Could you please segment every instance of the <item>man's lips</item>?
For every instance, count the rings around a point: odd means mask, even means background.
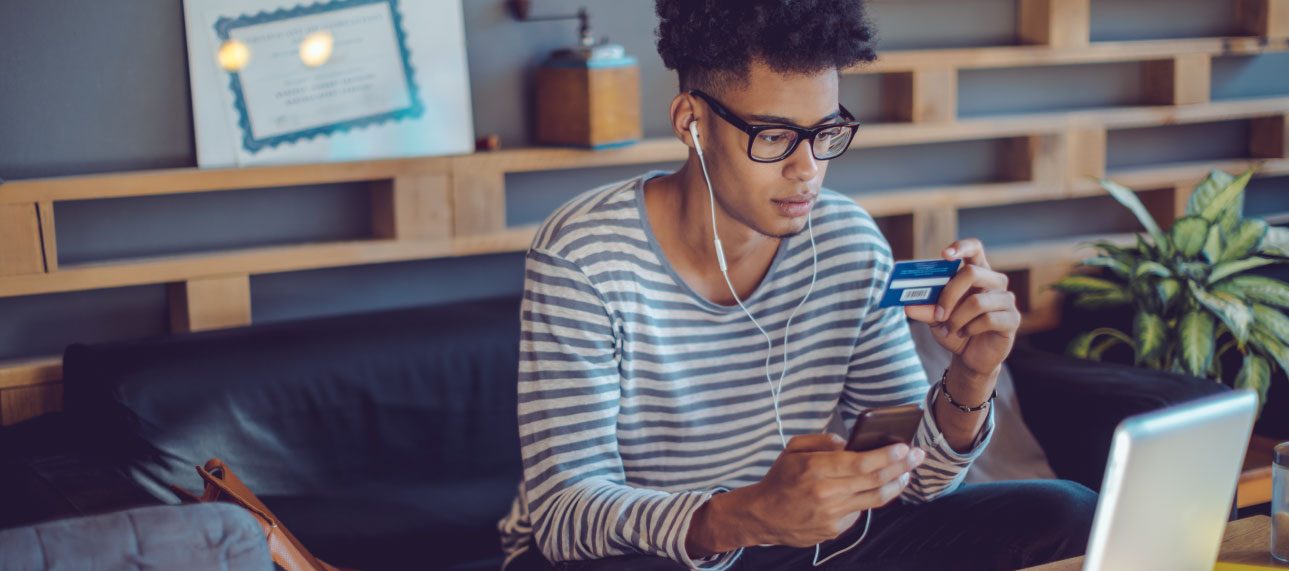
[[[783,199],[771,199],[783,216],[791,218],[797,218],[805,216],[810,212],[817,195],[812,195],[808,196],[800,196]]]
[[[803,204],[813,202],[817,197],[817,195],[811,195],[807,196],[795,197],[780,199],[772,199],[772,202],[787,204]]]

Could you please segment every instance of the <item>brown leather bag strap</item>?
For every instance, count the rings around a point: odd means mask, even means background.
[[[200,466],[195,468],[207,485],[202,501],[216,501],[223,498],[242,507],[258,517],[264,529],[273,559],[278,565],[289,571],[329,571],[335,568],[320,561],[308,551],[298,539],[285,528],[267,506],[219,459],[215,458],[208,461],[204,467]]]
[[[172,484],[167,486],[185,503],[201,503],[223,501],[239,506],[251,513],[262,528],[274,563],[287,571],[351,571],[330,565],[316,558],[278,520],[268,507],[219,459],[215,458],[207,462],[205,466],[194,466],[204,483],[203,493],[199,496]]]
[[[204,501],[216,501],[221,494],[234,503],[251,512],[271,526],[277,526],[276,518],[245,487],[231,486],[230,483],[212,474],[208,469],[201,467],[196,467],[198,473],[206,483],[208,492],[213,488],[218,492],[214,497]],[[212,495],[207,492],[207,496]]]

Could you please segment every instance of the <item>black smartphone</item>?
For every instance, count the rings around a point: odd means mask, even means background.
[[[868,409],[861,412],[856,421],[846,447],[850,451],[867,451],[902,442],[911,445],[924,413],[924,408],[919,402],[905,405]]]

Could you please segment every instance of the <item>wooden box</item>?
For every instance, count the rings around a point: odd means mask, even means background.
[[[634,58],[623,57],[614,59],[586,60],[553,58],[544,64],[537,72],[536,138],[539,143],[603,149],[628,145],[641,139],[639,68]]]

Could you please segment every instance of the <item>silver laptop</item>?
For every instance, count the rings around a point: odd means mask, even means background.
[[[1257,397],[1252,390],[1236,390],[1124,419],[1115,432],[1083,569],[1089,571],[1213,570],[1231,507],[1256,411]]]

